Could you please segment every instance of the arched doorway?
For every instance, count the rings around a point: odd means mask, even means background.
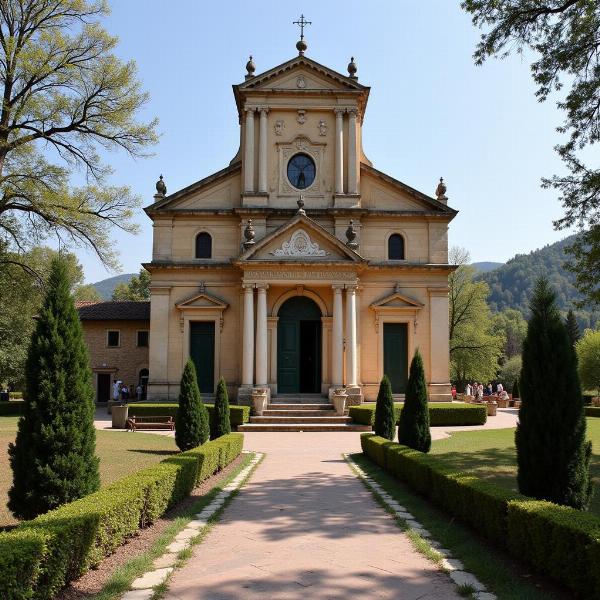
[[[294,296],[283,303],[278,313],[277,358],[277,385],[278,393],[321,393],[321,341],[322,337],[321,322],[321,312],[317,304],[307,296]]]

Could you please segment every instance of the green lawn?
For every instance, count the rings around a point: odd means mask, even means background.
[[[496,430],[483,430],[468,432],[456,432],[448,439],[434,441],[432,445],[431,454],[439,455],[452,466],[517,491],[516,472],[516,451],[514,443],[514,429],[498,429]],[[595,493],[589,510],[600,517],[600,418],[587,418],[587,425],[588,438],[592,441],[592,451],[591,470],[595,487]]]
[[[177,452],[174,438],[155,434],[115,432],[109,431],[97,431],[97,454],[100,458],[100,465],[102,485],[110,483],[127,474],[163,460],[167,455]],[[9,464],[7,451],[9,442],[14,441],[17,427],[18,417],[0,417],[0,527],[17,523],[6,506],[8,490],[12,483],[12,472]]]

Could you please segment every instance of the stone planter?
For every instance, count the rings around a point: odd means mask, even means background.
[[[514,408],[515,408],[519,409],[521,406],[521,400],[519,399],[515,399],[514,402]]]
[[[509,402],[508,398],[504,399],[499,397],[497,401],[498,405],[498,408],[507,408],[509,403]]]
[[[257,388],[252,391],[252,403],[255,415],[261,416],[266,408],[268,400],[267,390],[262,388]]]
[[[487,403],[487,415],[490,416],[496,416],[497,412],[497,407],[498,405],[496,401],[492,401]]]
[[[117,405],[115,404],[112,408],[112,428],[121,429],[125,429],[128,417],[128,405]]]
[[[341,415],[345,414],[347,400],[348,397],[345,389],[341,388],[334,390],[332,397],[332,402],[337,415]]]

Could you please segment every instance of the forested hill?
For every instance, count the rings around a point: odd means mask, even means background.
[[[509,308],[519,309],[527,319],[529,312],[529,302],[536,279],[541,275],[546,275],[557,294],[557,298],[560,309],[565,312],[572,308],[575,301],[582,298],[573,285],[575,277],[563,267],[568,257],[565,253],[565,247],[571,244],[575,236],[571,236],[559,242],[544,247],[526,254],[519,254],[500,267],[489,272],[477,275],[477,279],[486,281],[490,287],[491,292],[488,301],[493,311],[499,311]],[[599,310],[586,309],[575,309],[580,328],[594,327],[600,317]]]

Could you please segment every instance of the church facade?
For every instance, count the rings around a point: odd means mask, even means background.
[[[362,127],[370,89],[358,82],[354,60],[348,65],[348,75],[341,74],[305,56],[305,43],[298,43],[299,56],[258,75],[251,57],[244,82],[233,86],[240,124],[240,150],[227,167],[169,196],[161,176],[153,204],[144,209],[153,222],[153,260],[143,266],[152,274],[148,398],[176,399],[182,370],[189,356],[195,361],[202,394],[213,394],[219,376],[225,377],[231,397],[248,404],[253,388],[268,388],[270,395],[329,394],[333,388],[346,387],[350,404],[375,399],[383,373],[389,376],[394,394],[404,394],[410,361],[417,347],[423,356],[431,400],[450,400],[448,321],[448,225],[457,212],[448,206],[443,181],[438,186],[435,199],[376,169],[362,151]]]

